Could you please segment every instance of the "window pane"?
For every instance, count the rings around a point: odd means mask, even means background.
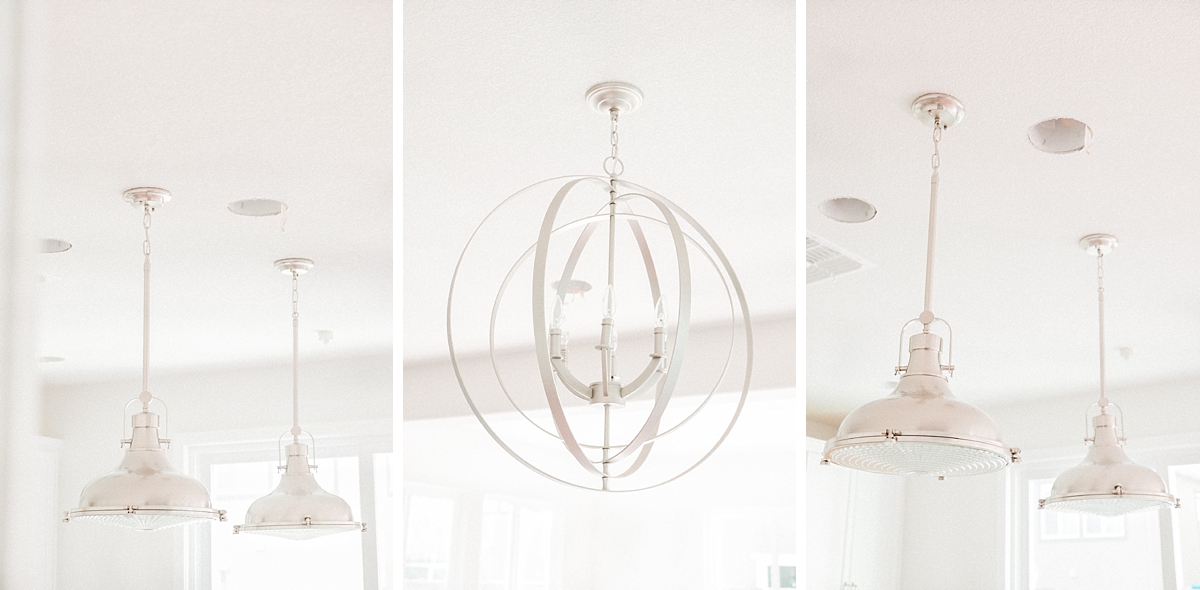
[[[1172,517],[1176,531],[1175,540],[1175,552],[1179,587],[1187,589],[1200,584],[1200,503],[1200,465],[1183,465],[1169,467],[1172,492],[1182,499],[1180,508],[1172,511]]]
[[[479,590],[509,590],[513,543],[514,506],[510,503],[488,498],[484,500],[482,518]]]
[[[409,499],[407,510],[407,526],[405,544],[404,587],[409,589],[436,590],[447,588],[454,518],[454,500],[446,498],[411,495]]]
[[[1113,518],[1080,518],[1080,514],[1057,512],[1038,508],[1038,499],[1047,497],[1053,479],[1030,481],[1029,516],[1030,590],[1081,588],[1092,590],[1157,590],[1163,588],[1158,511],[1144,511]]]
[[[290,590],[342,588],[363,588],[361,533],[341,533],[304,541],[295,541],[251,534],[232,535],[233,525],[244,521],[245,512],[253,501],[273,490],[280,478],[275,461],[212,465],[211,480],[213,505],[227,510],[229,521],[211,524],[212,556],[212,586],[214,590],[251,590],[286,587]],[[358,484],[358,461],[356,457],[320,458],[320,468],[314,476],[326,491],[340,496],[349,503],[356,517],[361,514]]]
[[[519,514],[519,524],[517,558],[518,590],[545,590],[549,588],[553,527],[553,512],[521,508]]]
[[[380,590],[393,590],[393,520],[394,516],[393,503],[393,493],[394,453],[380,453],[373,456],[375,480],[375,522],[368,525],[374,528],[377,546],[377,562]]]

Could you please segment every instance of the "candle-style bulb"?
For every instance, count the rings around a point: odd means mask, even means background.
[[[656,304],[656,327],[665,327],[667,322],[667,314],[664,302],[660,296]]]
[[[561,329],[566,320],[563,311],[563,302],[561,297],[556,297],[556,299],[552,309],[552,315],[551,328],[556,329]]]
[[[612,319],[615,315],[615,305],[614,288],[612,284],[608,284],[606,288],[603,300],[604,314],[603,318]]]

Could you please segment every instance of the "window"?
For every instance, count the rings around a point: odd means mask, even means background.
[[[554,511],[536,509],[493,497],[486,497],[483,502],[482,517],[482,541],[480,551],[479,590],[548,590],[550,586],[551,564],[551,546],[554,530]]]
[[[404,562],[404,587],[413,590],[443,590],[448,589],[454,525],[455,503],[452,498],[413,494],[409,497],[405,512],[407,519]]]
[[[561,588],[561,508],[552,503],[492,495],[481,491],[447,488],[414,482],[405,482],[405,539],[403,572],[405,590],[444,590],[467,587],[482,590],[553,590]]]
[[[1047,509],[1037,509],[1040,520],[1040,539],[1047,540],[1090,538],[1112,538],[1123,537],[1125,533],[1125,516],[1103,517],[1095,515],[1063,512]],[[1050,496],[1053,480],[1038,480],[1030,482],[1030,490],[1035,497],[1034,508],[1037,500]]]
[[[277,441],[260,441],[237,444],[194,445],[189,447],[192,473],[209,488],[214,506],[227,510],[227,521],[189,530],[190,559],[186,587],[191,590],[237,590],[284,587],[294,590],[342,589],[389,590],[393,589],[391,564],[392,468],[394,461],[388,437],[353,437],[316,439],[316,480],[325,490],[346,499],[356,518],[368,524],[366,533],[342,533],[300,541],[250,534],[232,535],[233,525],[243,522],[246,511],[256,499],[271,492],[279,482]]]

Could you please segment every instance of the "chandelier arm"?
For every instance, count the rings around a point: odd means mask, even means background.
[[[662,382],[660,393],[655,400],[654,406],[642,427],[625,448],[611,459],[617,463],[629,456],[650,438],[657,435],[660,422],[674,391],[685,355],[678,351],[686,350],[690,327],[691,297],[691,278],[689,257],[683,232],[675,215],[667,205],[665,200],[645,193],[643,196],[658,208],[671,231],[676,253],[679,278],[679,296],[678,327],[675,339],[675,347],[668,366],[666,378]]]
[[[557,431],[568,451],[585,471],[599,477],[604,477],[602,471],[596,469],[584,454],[571,429],[558,396],[553,373],[549,360],[546,324],[545,281],[549,238],[554,228],[554,220],[565,198],[572,188],[585,179],[576,179],[566,183],[559,189],[549,205],[543,218],[534,254],[532,285],[533,334],[535,342],[536,358],[545,396]]]
[[[500,287],[493,305],[489,333],[489,352],[494,373],[502,391],[514,409],[532,425],[553,438],[561,440],[560,436],[548,430],[529,417],[515,402],[499,370],[496,357],[495,336],[496,323],[500,302],[518,268],[534,251],[536,245],[528,248],[510,268]],[[605,219],[606,214],[600,212],[593,216],[582,218],[566,223],[554,229],[553,233],[565,231],[582,224],[587,228],[597,229],[599,223]],[[627,217],[632,222],[651,222],[666,225],[664,221],[639,214],[620,212],[617,217]],[[720,266],[695,238],[685,233],[685,238],[691,243],[697,245],[710,263],[720,272]],[[731,339],[721,377],[725,374],[731,361],[733,343]],[[590,388],[583,385],[581,381],[575,378],[574,383],[579,384],[588,395],[576,395],[582,399],[590,400]],[[728,285],[724,287],[733,313],[732,297]],[[583,448],[601,449],[603,445],[580,444]],[[658,290],[659,286],[656,282],[651,284],[652,292]],[[712,396],[720,382],[721,378],[707,396]],[[660,438],[670,432],[659,433],[655,438]],[[570,276],[564,276],[564,280],[560,282],[560,287]],[[644,197],[631,192],[630,196]],[[678,428],[686,419],[671,429]],[[731,330],[735,329],[731,322]]]
[[[643,372],[633,381],[621,387],[620,398],[627,400],[639,396],[653,387],[660,381],[665,372],[661,365],[661,358],[651,358]]]

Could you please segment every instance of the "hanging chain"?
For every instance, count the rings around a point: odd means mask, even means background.
[[[299,298],[298,293],[298,274],[295,270],[291,271],[292,279],[292,316],[294,324],[298,323],[298,319],[299,315],[298,310],[298,302]]]
[[[942,137],[943,127],[940,122],[940,115],[935,115],[933,134],[934,150],[931,160],[932,168],[935,173],[937,172],[940,166],[940,161],[939,144]]]
[[[148,381],[149,369],[149,327],[150,311],[149,302],[150,294],[151,246],[149,230],[152,224],[152,214],[153,208],[150,203],[143,203],[144,213],[143,217],[144,237],[143,245],[144,261],[143,318],[143,336],[142,399],[144,406],[148,406],[149,400],[145,399],[149,391]]]
[[[1103,265],[1103,252],[1098,250],[1097,255],[1097,281],[1099,320],[1100,371],[1100,387],[1101,391],[1100,404],[1103,409],[1107,404],[1105,389],[1105,342],[1104,308]]]
[[[614,107],[609,110],[611,118],[610,136],[611,154],[603,161],[603,169],[609,175],[611,179],[615,179],[623,173],[623,163],[618,156],[618,120],[619,110]]]

